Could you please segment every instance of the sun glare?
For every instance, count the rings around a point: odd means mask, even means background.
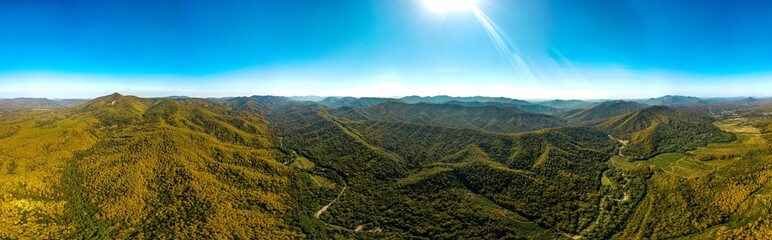
[[[440,13],[445,13],[457,11],[466,11],[475,9],[479,0],[423,0],[424,4],[427,8],[433,12]]]

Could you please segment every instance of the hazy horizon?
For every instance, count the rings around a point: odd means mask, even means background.
[[[286,95],[264,94],[240,95],[208,96],[171,95],[153,95],[135,94],[120,92],[113,92],[92,97],[77,97],[59,98],[27,96],[25,97],[0,97],[0,100],[23,99],[38,99],[61,100],[91,100],[96,98],[108,96],[116,93],[125,96],[131,96],[143,98],[171,98],[175,97],[192,98],[236,98],[241,97],[264,96],[286,97],[298,101],[319,101],[328,98],[345,98],[349,97],[358,98],[381,98],[398,99],[410,97],[440,97],[463,98],[479,97],[484,98],[504,98],[516,100],[523,100],[531,102],[535,102],[557,100],[569,101],[574,100],[587,101],[591,102],[596,101],[625,100],[643,100],[660,98],[665,97],[693,97],[705,100],[716,99],[750,98],[763,99],[772,99],[772,96],[738,96],[712,97],[681,95],[666,95],[646,97],[636,98],[591,98],[587,99],[573,98],[521,98],[501,96],[472,95],[464,96],[458,96],[442,94],[438,95],[417,95],[395,96],[335,96],[313,95]],[[318,99],[316,100],[307,100],[309,99]]]

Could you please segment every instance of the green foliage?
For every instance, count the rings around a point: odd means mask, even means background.
[[[745,155],[731,167],[723,168],[707,176],[693,179],[684,179],[668,174],[654,174],[645,199],[635,213],[632,221],[619,236],[624,239],[635,238],[667,238],[687,235],[706,230],[710,227],[730,219],[731,215],[736,213],[743,202],[753,198],[755,193],[765,184],[772,173],[772,164],[770,152],[758,152]]]
[[[603,132],[584,128],[565,128],[513,135],[498,134],[469,129],[460,129],[386,121],[353,121],[328,115],[325,108],[296,105],[274,114],[271,121],[283,123],[273,132],[282,136],[284,145],[311,160],[321,167],[330,169],[347,179],[349,188],[321,219],[334,225],[352,229],[360,225],[384,227],[387,231],[395,227],[414,236],[442,236],[453,238],[461,236],[491,237],[522,236],[512,232],[506,233],[479,225],[479,235],[446,235],[423,228],[434,224],[428,216],[443,217],[444,212],[425,212],[432,202],[418,201],[416,206],[406,205],[404,195],[413,191],[415,199],[451,199],[436,206],[442,209],[469,209],[460,193],[471,192],[482,198],[489,199],[502,211],[528,216],[527,228],[554,233],[551,228],[572,232],[577,232],[588,224],[593,217],[592,204],[598,196],[599,176],[614,144]],[[426,217],[413,220],[402,211],[390,210],[394,207],[424,209]],[[440,192],[445,195],[432,197],[436,187],[453,190]],[[454,225],[470,223],[461,221],[455,224],[452,216],[446,224]],[[452,229],[470,229],[470,226],[457,226]],[[410,188],[406,193],[399,189]],[[444,166],[436,169],[432,165]],[[434,169],[427,172],[423,168]]]
[[[769,238],[772,185],[772,149],[768,119],[761,117],[732,119],[710,124],[712,118],[690,110],[653,107],[610,118],[589,127],[572,127],[560,120],[511,108],[466,102],[455,104],[414,104],[389,103],[357,109],[349,108],[332,109],[308,103],[291,103],[287,98],[258,96],[228,99],[146,99],[112,94],[69,109],[50,111],[19,111],[0,116],[0,238],[96,238],[167,239],[171,238],[330,239],[550,239],[573,238],[601,239],[720,238]],[[600,105],[625,112],[637,106],[618,101]],[[621,157],[617,150],[622,146],[607,135],[630,140]],[[648,156],[645,160],[629,162],[630,156]],[[384,99],[358,99],[376,102]]]
[[[554,117],[546,115],[526,112],[513,107],[487,106],[465,106],[454,104],[430,104],[426,103],[408,104],[393,102],[388,102],[367,108],[342,108],[331,111],[331,114],[353,120],[371,120],[414,123],[455,128],[465,128],[505,133],[531,131],[565,125],[564,121]]]
[[[3,125],[3,166],[8,169],[0,177],[16,179],[3,188],[3,209],[5,226],[22,226],[3,230],[5,237],[86,238],[263,238],[302,236],[301,232],[290,226],[285,218],[291,212],[289,198],[293,191],[303,184],[289,168],[274,160],[277,153],[269,139],[267,119],[255,114],[230,111],[214,102],[199,100],[147,100],[115,94],[95,100],[79,107],[46,115],[33,116],[34,121],[24,120],[24,115],[5,118]],[[34,219],[26,217],[33,213],[40,216]],[[20,123],[7,123],[18,118]]]
[[[647,105],[632,102],[618,100],[616,101],[609,101],[598,104],[584,110],[572,112],[564,117],[574,122],[596,122],[608,118],[632,112],[645,108]]]
[[[598,124],[596,126],[607,131],[616,138],[630,140],[630,142],[621,153],[635,159],[646,159],[661,153],[678,152],[683,152],[718,142],[729,142],[735,140],[735,135],[722,131],[711,124],[710,120],[683,112],[679,112],[664,106],[654,106],[609,119]]]

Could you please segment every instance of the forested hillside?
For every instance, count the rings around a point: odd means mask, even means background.
[[[353,120],[373,120],[414,123],[456,128],[466,128],[505,133],[531,131],[565,125],[565,121],[548,115],[525,112],[513,107],[491,106],[465,106],[453,104],[429,104],[425,103],[409,104],[390,102],[367,108],[342,108],[331,111],[331,114]]]
[[[398,122],[365,120],[358,121],[332,116],[322,107],[295,105],[286,110],[275,113],[271,120],[278,123],[276,133],[281,135],[284,146],[315,163],[317,167],[332,170],[334,178],[341,178],[347,190],[329,211],[333,217],[322,219],[334,225],[350,229],[362,225],[427,237],[442,234],[452,237],[461,237],[462,232],[447,231],[456,228],[464,228],[462,217],[490,219],[490,213],[467,212],[465,206],[471,200],[490,202],[491,208],[506,213],[505,218],[521,218],[519,226],[502,230],[485,224],[491,219],[475,221],[478,236],[527,236],[518,233],[518,229],[558,228],[567,232],[577,232],[588,225],[597,212],[592,206],[598,195],[597,190],[600,185],[598,177],[615,143],[604,132],[584,128],[565,128],[518,135],[507,135],[483,132],[471,129],[458,129]],[[418,213],[405,212],[402,208],[421,209],[423,205],[444,209],[459,209],[447,219],[449,227],[437,228],[429,216],[442,216],[442,211],[419,213],[428,215],[409,215]],[[451,194],[444,203],[427,201],[438,195]],[[415,185],[421,182],[448,182],[446,186]],[[506,225],[511,223],[502,222],[497,224]]]
[[[588,108],[593,106],[598,103],[590,101],[574,100],[566,100],[556,99],[554,100],[545,101],[541,102],[538,102],[538,104],[551,107],[565,109],[569,109]]]
[[[279,163],[268,134],[268,123],[264,117],[246,112],[233,112],[208,100],[150,100],[113,94],[61,112],[35,115],[18,115],[3,119],[2,151],[3,167],[3,212],[0,236],[12,238],[179,238],[251,238],[264,236],[287,237],[302,234],[285,221],[285,215],[290,212],[289,191],[301,184],[287,166]]]
[[[769,238],[772,234],[769,216],[772,165],[772,123],[768,106],[738,109],[729,117],[714,116],[701,109],[709,102],[694,108],[649,107],[627,102],[608,102],[580,112],[577,119],[593,119],[575,123],[506,106],[469,102],[444,104],[387,102],[372,106],[333,108],[311,102],[296,102],[284,97],[258,96],[221,99],[174,98],[142,98],[113,94],[68,108],[45,111],[22,111],[0,115],[0,238],[16,239],[43,238],[88,238],[175,239],[179,238],[326,239],[653,239],[680,237],[699,239]]]
[[[650,98],[639,102],[649,105],[678,106],[693,105],[705,103],[706,101],[696,97],[686,96],[681,96],[667,95],[662,97],[654,98]]]
[[[569,115],[565,115],[565,119],[566,118],[574,122],[594,122],[603,119],[616,116],[627,113],[642,109],[647,106],[639,103],[617,100],[615,101],[609,101],[600,103],[589,108],[578,112],[573,112]]]
[[[41,111],[65,108],[79,104],[84,102],[87,100],[73,99],[62,99],[54,100],[42,98],[17,98],[13,99],[0,99],[0,114],[5,114],[22,111]]]
[[[344,97],[340,98],[336,97],[329,97],[319,101],[319,104],[332,108],[346,107],[355,108],[364,108],[374,106],[382,103],[389,102],[402,102],[398,99],[386,98],[364,98]]]
[[[606,131],[613,137],[624,140],[629,140],[621,154],[638,159],[645,159],[661,153],[676,152],[682,152],[704,146],[710,143],[735,141],[734,135],[722,131],[711,124],[713,119],[704,117],[698,113],[680,111],[664,106],[653,106],[641,110],[611,118],[596,125],[598,127]]]

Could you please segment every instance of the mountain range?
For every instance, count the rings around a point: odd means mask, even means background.
[[[772,187],[766,180],[772,175],[772,113],[768,99],[697,100],[670,96],[641,102],[617,100],[590,102],[577,100],[538,102],[486,97],[325,98],[315,102],[306,98],[271,96],[216,98],[144,98],[114,94],[87,101],[50,104],[44,99],[3,100],[0,129],[0,238],[245,238],[268,239],[308,238],[313,239],[539,239],[742,238],[771,235],[772,225],[764,196]]]

